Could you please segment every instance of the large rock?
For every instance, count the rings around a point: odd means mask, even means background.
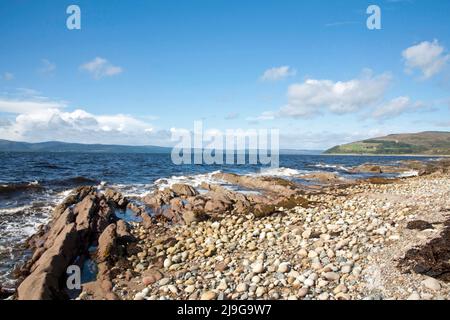
[[[153,208],[154,209],[159,208],[164,205],[169,204],[170,200],[174,198],[176,196],[174,192],[170,189],[166,188],[162,190],[157,190],[147,195],[143,198],[144,203]]]
[[[206,220],[210,217],[207,214],[199,212],[191,211],[184,211],[182,215],[182,217],[186,225],[187,224],[188,225],[194,222],[197,222]]]
[[[322,183],[332,183],[345,181],[338,174],[327,172],[316,172],[314,173],[307,174],[299,176],[301,179],[310,180],[314,180],[318,181]]]
[[[117,204],[118,207],[123,208],[128,204],[128,199],[121,194],[121,193],[109,188],[104,191],[104,195],[107,201],[111,201]]]
[[[104,262],[110,258],[111,256],[115,254],[116,246],[117,235],[116,230],[116,224],[110,224],[103,232],[100,236],[98,241],[97,260],[99,262]]]
[[[197,190],[191,186],[186,184],[173,184],[171,187],[172,190],[179,196],[184,196],[189,197],[194,196],[198,194]]]
[[[109,263],[115,251],[117,243],[127,244],[132,238],[125,222],[119,221],[117,227],[115,223],[117,219],[111,206],[120,205],[112,200],[107,200],[102,194],[98,194],[92,187],[87,188],[79,188],[66,199],[55,209],[52,221],[27,242],[34,251],[32,257],[21,271],[26,277],[19,286],[17,292],[19,300],[66,299],[64,284],[67,267],[75,262],[77,257],[89,255],[89,247],[98,242],[98,262],[105,265],[103,269],[109,270]],[[111,291],[103,290],[105,299],[113,299],[115,295]],[[102,284],[107,284],[111,277],[106,275],[100,279]],[[115,200],[124,198],[114,193]],[[118,233],[120,241],[116,241]],[[106,289],[110,285],[105,285]]]
[[[53,245],[43,253],[39,260],[34,264],[32,273],[20,284],[17,291],[19,300],[45,300],[62,299],[66,297],[58,285],[61,278],[65,273],[67,268],[77,255],[78,253],[77,247],[78,237],[75,224],[71,223],[64,228],[53,242]]]
[[[213,213],[223,213],[230,210],[232,207],[231,203],[229,202],[225,202],[217,199],[213,199],[206,202],[204,210],[206,211],[204,212]]]

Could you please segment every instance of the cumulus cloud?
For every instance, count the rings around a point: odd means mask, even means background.
[[[94,79],[100,79],[105,77],[109,77],[120,74],[124,71],[121,67],[112,65],[109,61],[105,59],[100,57],[96,57],[96,58],[80,66],[80,69],[91,74]]]
[[[432,41],[434,42],[425,41],[406,49],[401,53],[405,61],[405,71],[408,73],[412,73],[416,68],[421,72],[424,79],[429,79],[443,70],[450,58],[450,55],[445,53],[445,48],[439,44],[437,40]]]
[[[135,145],[142,144],[149,144],[149,138],[153,133],[153,127],[148,123],[129,115],[122,114],[108,115],[95,115],[80,109],[75,110],[70,112],[59,109],[49,108],[18,114],[14,120],[7,123],[0,127],[0,135],[3,139],[7,139],[25,141],[41,141],[56,140],[70,142],[75,142],[131,144]]]
[[[14,79],[14,74],[9,72],[4,72],[3,75],[2,74],[0,78],[6,81],[10,81]]]
[[[281,67],[276,67],[266,70],[260,78],[261,81],[276,81],[284,79],[291,76],[295,76],[297,72],[289,66],[279,66]]]
[[[391,76],[386,73],[380,75],[374,76],[370,70],[366,70],[360,77],[347,81],[339,81],[308,79],[302,83],[293,84],[288,89],[288,103],[275,113],[280,117],[292,117],[296,118],[303,117],[310,117],[327,111],[336,114],[345,114],[359,111],[364,108],[372,106],[382,100],[391,80]]]
[[[384,103],[376,107],[372,114],[373,117],[377,119],[383,119],[392,118],[400,115],[405,113],[409,113],[413,112],[430,110],[430,107],[424,103],[419,101],[414,103],[410,98],[405,96],[401,96]]]
[[[42,141],[56,140],[69,142],[110,143],[140,145],[151,144],[162,139],[166,139],[167,132],[156,131],[147,118],[138,118],[125,114],[92,114],[80,108],[69,112],[66,103],[44,97],[39,92],[29,89],[19,89],[5,97],[0,97],[0,113],[7,113],[0,117],[0,138],[4,139],[35,142]]]

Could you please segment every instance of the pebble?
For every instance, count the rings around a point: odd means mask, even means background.
[[[308,293],[309,289],[308,291],[308,288],[304,287],[302,288],[300,288],[298,292],[298,296],[301,298],[305,297]]]
[[[408,300],[420,300],[420,295],[416,292],[412,293],[407,299]]]
[[[422,285],[423,285],[427,288],[431,290],[436,291],[440,290],[441,286],[438,280],[434,279],[435,278],[428,277],[428,278],[422,281]]]
[[[169,278],[164,278],[162,279],[158,282],[160,286],[163,286],[168,284],[169,282],[170,284],[171,279]]]
[[[265,288],[261,286],[257,288],[256,291],[256,295],[258,298],[262,296],[266,293],[266,288]]]
[[[278,267],[277,272],[281,273],[285,273],[289,271],[290,270],[290,266],[289,263],[285,262],[281,263]]]
[[[246,292],[248,289],[248,285],[245,283],[241,283],[236,287],[236,291],[242,293],[242,292]]]
[[[193,293],[195,290],[195,285],[189,285],[183,290],[187,293]]]
[[[200,300],[213,300],[217,298],[217,293],[216,293],[213,291],[208,291],[206,292],[205,292],[201,295]]]
[[[258,274],[264,272],[264,266],[262,262],[257,262],[252,265],[252,272],[256,274]]]
[[[305,286],[310,287],[314,286],[314,280],[313,280],[309,278],[304,281]]]
[[[324,277],[324,278],[330,281],[338,281],[340,277],[338,273],[332,272],[327,272],[323,275]]]
[[[172,262],[170,258],[166,258],[164,261],[163,266],[164,264],[164,268],[166,268],[166,269],[170,267],[172,264]]]

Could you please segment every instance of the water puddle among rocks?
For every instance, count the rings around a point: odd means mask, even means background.
[[[118,218],[123,220],[127,222],[141,222],[142,220],[142,218],[134,211],[127,207],[122,209],[120,208],[116,208],[115,210],[115,214],[117,217]]]

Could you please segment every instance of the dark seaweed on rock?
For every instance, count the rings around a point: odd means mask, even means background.
[[[399,262],[398,267],[404,272],[413,272],[426,275],[432,277],[445,281],[450,281],[450,219],[445,222],[445,227],[438,238],[433,239],[423,246],[408,250],[403,258]]]

